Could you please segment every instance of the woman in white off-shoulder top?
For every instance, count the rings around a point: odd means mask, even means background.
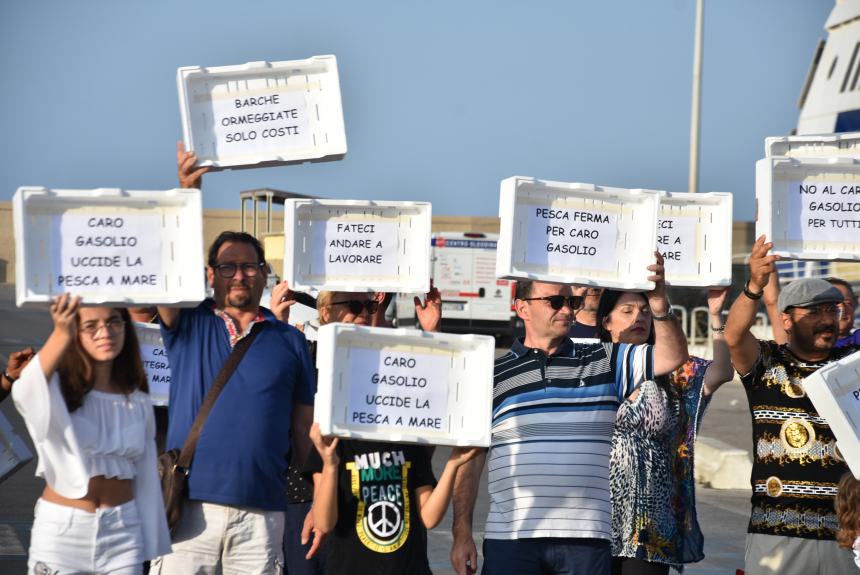
[[[126,310],[100,307],[80,307],[80,300],[64,294],[50,305],[54,328],[41,350],[24,370],[12,390],[14,402],[25,421],[38,453],[37,475],[43,477],[47,484],[36,506],[29,556],[28,573],[91,573],[140,574],[144,561],[171,551],[157,472],[154,417],[134,329]]]

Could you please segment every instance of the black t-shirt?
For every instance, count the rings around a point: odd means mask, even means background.
[[[418,487],[436,485],[427,449],[423,446],[342,439],[338,446],[339,463],[338,478],[338,518],[337,523],[326,544],[326,575],[364,574],[371,575],[431,575],[427,555],[426,532],[419,516],[415,492]],[[307,475],[322,471],[322,460],[314,448],[310,454],[304,470]]]

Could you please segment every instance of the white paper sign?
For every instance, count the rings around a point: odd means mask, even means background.
[[[845,242],[849,235],[860,233],[860,184],[837,182],[817,181],[813,182],[788,182],[788,189],[792,224],[789,231],[791,241],[800,241]]]
[[[689,217],[660,217],[658,221],[657,239],[658,249],[664,256],[664,262],[667,273],[682,275],[694,275],[698,273],[698,268],[696,254],[696,243],[697,239],[696,232],[696,219]]]
[[[313,223],[314,269],[328,276],[395,276],[397,272],[397,259],[398,227],[396,222],[388,222],[329,219],[322,226],[322,221]]]
[[[351,352],[350,365],[352,376],[347,420],[350,424],[407,428],[412,431],[445,430],[447,425],[448,403],[448,356],[374,349],[352,348]]]
[[[96,215],[73,213],[53,216],[53,232],[56,247],[53,254],[53,293],[82,291],[101,293],[134,292],[163,292],[161,228],[161,216],[156,214],[135,215],[100,212]]]
[[[217,154],[228,155],[257,154],[263,152],[275,152],[286,149],[308,148],[313,146],[313,138],[309,128],[308,111],[304,93],[299,91],[265,91],[256,90],[249,93],[238,92],[227,97],[223,95],[214,95],[211,103]]]
[[[134,323],[139,341],[142,362],[148,381],[150,395],[153,405],[164,406],[168,405],[171,373],[167,353],[163,344],[159,324]]]
[[[527,210],[528,242],[526,260],[528,264],[572,269],[576,268],[609,271],[614,270],[616,265],[617,214],[573,208],[560,208],[536,205],[526,205],[521,208]]]

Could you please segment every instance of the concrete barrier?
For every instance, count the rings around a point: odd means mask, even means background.
[[[695,451],[695,480],[700,484],[716,489],[748,489],[750,485],[750,477],[752,469],[752,462],[749,454],[746,450],[734,447],[720,440],[703,436],[698,436]]]

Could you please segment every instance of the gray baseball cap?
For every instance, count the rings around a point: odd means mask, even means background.
[[[780,293],[778,303],[779,310],[784,312],[791,307],[808,307],[823,303],[840,303],[843,299],[841,292],[828,282],[822,279],[813,279],[799,279],[791,282]]]

